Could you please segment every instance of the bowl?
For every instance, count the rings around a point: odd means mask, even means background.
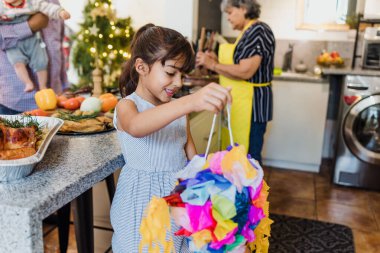
[[[31,116],[31,120],[36,120],[41,126],[47,129],[45,137],[42,142],[37,151],[34,155],[27,157],[19,159],[11,160],[0,160],[0,182],[6,182],[16,180],[30,175],[34,168],[36,164],[42,160],[47,149],[52,139],[64,122],[63,120],[56,118],[45,117],[39,116]],[[29,118],[22,115],[0,115],[0,117],[10,120],[19,120],[23,121]]]

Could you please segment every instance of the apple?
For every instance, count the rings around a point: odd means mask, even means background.
[[[340,54],[336,51],[332,51],[330,54],[331,57],[334,58],[340,57]]]

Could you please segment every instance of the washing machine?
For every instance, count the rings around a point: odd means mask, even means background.
[[[338,118],[339,128],[339,133],[337,139],[337,145],[333,180],[335,184],[371,189],[376,190],[380,190],[380,76],[369,76],[347,75],[344,81],[344,85],[341,98],[339,120]]]

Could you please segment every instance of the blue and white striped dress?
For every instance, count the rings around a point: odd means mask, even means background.
[[[124,158],[126,163],[121,172],[118,182],[116,192],[111,209],[111,221],[114,231],[112,242],[112,248],[114,253],[137,253],[141,237],[139,231],[141,221],[144,211],[153,195],[162,197],[170,194],[171,190],[173,190],[176,182],[174,175],[177,171],[183,169],[187,161],[185,150],[185,145],[187,141],[186,120],[185,116],[174,121],[165,127],[145,137],[139,138],[133,137],[124,131],[117,130],[117,132]],[[155,107],[154,105],[144,100],[135,93],[133,93],[125,98],[134,102],[139,112]],[[177,253],[188,252],[187,243],[183,237],[173,236],[175,248]],[[115,110],[114,125],[117,126],[117,115]],[[178,227],[172,225],[172,232],[178,231]],[[149,125],[149,120],[145,123]]]

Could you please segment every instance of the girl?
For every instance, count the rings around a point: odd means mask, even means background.
[[[188,160],[197,153],[189,129],[189,125],[186,115],[190,113],[204,110],[220,112],[227,102],[231,103],[230,90],[217,84],[212,83],[193,94],[175,100],[171,97],[182,87],[181,78],[182,72],[189,72],[194,65],[194,53],[188,41],[179,33],[170,29],[148,24],[138,30],[131,44],[131,59],[127,62],[120,80],[120,89],[123,96],[128,95],[119,102],[116,108],[114,121],[126,163],[120,175],[116,192],[111,211],[111,221],[114,231],[112,243],[114,253],[127,252],[137,253],[140,240],[139,228],[144,210],[153,195],[161,197],[169,194],[175,184],[174,174],[183,168]],[[176,252],[188,252],[187,246],[184,239],[174,236],[174,243]],[[176,231],[177,227],[171,230]]]

